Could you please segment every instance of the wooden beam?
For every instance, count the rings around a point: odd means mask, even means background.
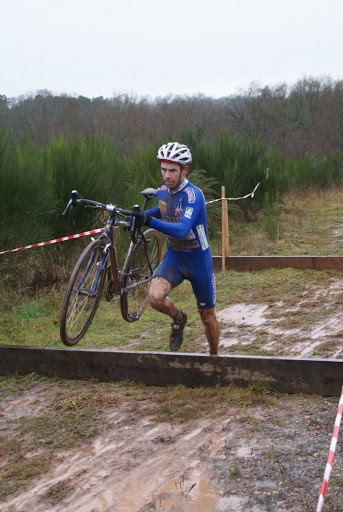
[[[246,271],[259,271],[271,268],[293,268],[301,270],[343,270],[343,256],[231,256],[225,259],[225,267],[227,270]],[[223,260],[222,256],[213,256],[212,258],[214,271],[222,270]]]
[[[298,359],[294,358],[224,355],[217,357],[202,354],[184,353],[144,352],[133,352],[109,350],[89,350],[81,349],[24,347],[0,345],[0,375],[18,374],[25,375],[34,372],[44,376],[71,379],[87,380],[94,379],[107,382],[129,380],[146,383],[148,385],[165,386],[182,384],[189,387],[204,387],[227,386],[233,384],[247,386],[256,381],[271,390],[284,393],[299,393],[318,394],[326,396],[339,396],[342,388],[343,360],[331,359]]]

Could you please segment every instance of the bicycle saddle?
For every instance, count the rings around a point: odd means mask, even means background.
[[[147,188],[142,191],[141,190],[141,194],[145,196],[146,198],[150,199],[154,196],[156,195],[156,190],[153,188]]]

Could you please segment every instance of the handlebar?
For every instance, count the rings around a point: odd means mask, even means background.
[[[68,220],[69,224],[73,227],[76,225],[74,212],[77,205],[79,204],[83,204],[87,207],[97,209],[103,209],[112,213],[118,214],[122,216],[130,216],[136,217],[139,213],[140,208],[139,205],[135,205],[131,210],[127,210],[111,204],[106,204],[96,201],[83,198],[82,197],[78,198],[79,194],[77,190],[73,190],[71,193],[71,197],[65,209],[62,214],[64,216],[69,210]],[[148,189],[142,192],[145,196],[147,200],[151,199],[154,195],[154,189]],[[131,231],[135,231],[135,222],[133,222],[131,226]]]

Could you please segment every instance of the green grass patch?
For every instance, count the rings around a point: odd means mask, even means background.
[[[270,269],[260,272],[248,272],[244,273],[232,271],[218,272],[216,276],[217,282],[217,311],[236,303],[273,304],[273,318],[280,318],[278,327],[290,329],[311,322],[315,316],[319,319],[333,311],[325,308],[325,296],[315,297],[316,290],[326,287],[332,278],[340,277],[340,273],[333,271],[300,271],[293,269]],[[167,316],[158,313],[149,307],[138,322],[128,323],[122,319],[118,302],[108,303],[102,300],[95,317],[87,333],[75,348],[109,348],[139,351],[169,351],[170,320]],[[0,344],[27,346],[63,347],[59,334],[59,317],[63,299],[63,291],[54,291],[42,297],[21,300],[17,295],[12,303],[0,304]],[[190,283],[184,282],[169,295],[178,307],[187,311],[188,321],[185,331],[185,344],[183,350],[189,352],[206,351],[204,329],[200,319]],[[263,333],[254,338],[251,348],[257,350],[265,338]],[[299,312],[295,310],[287,312],[287,308],[296,308],[301,300],[308,304]],[[283,306],[274,306],[281,301]],[[336,302],[343,300],[338,296]],[[242,347],[242,351],[246,353],[246,348]]]
[[[0,478],[0,498],[12,493],[25,485],[31,479],[45,472],[50,465],[51,461],[47,454],[43,455],[32,456],[27,458],[22,454],[17,454],[9,458],[5,468],[1,469]]]
[[[54,502],[58,502],[60,501],[70,494],[74,489],[74,488],[69,480],[65,480],[67,481],[61,481],[51,486],[47,492],[47,496]]]
[[[269,217],[264,210],[257,213],[254,222],[247,223],[244,219],[238,217],[233,213],[231,219],[229,213],[230,254],[235,255],[342,255],[343,247],[342,231],[343,227],[343,187],[325,189],[311,189],[304,192],[299,191],[285,194],[279,199],[277,216]]]
[[[45,380],[45,378],[33,372],[25,376],[12,375],[6,376],[0,376],[0,399],[18,392],[19,391],[24,391],[31,388],[35,386],[39,383]]]

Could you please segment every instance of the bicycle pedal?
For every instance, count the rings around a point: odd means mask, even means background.
[[[128,317],[133,321],[138,321],[140,317],[139,316],[137,312],[135,312],[128,314]]]

